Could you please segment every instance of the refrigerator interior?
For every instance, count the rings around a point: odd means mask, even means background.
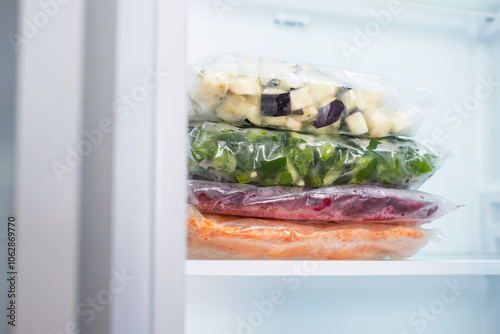
[[[430,333],[499,333],[500,325],[497,316],[500,309],[500,282],[497,276],[358,276],[328,277],[283,275],[272,277],[245,277],[234,279],[220,277],[190,277],[187,287],[186,333],[232,334],[239,333],[288,333],[292,334],[309,333],[392,333],[397,334]]]
[[[392,76],[405,86],[432,89],[437,100],[437,107],[429,112],[416,135],[418,140],[433,140],[454,154],[444,165],[421,189],[450,199],[463,207],[431,224],[443,231],[443,239],[438,245],[430,244],[421,252],[463,252],[498,251],[500,227],[494,222],[499,220],[498,200],[494,195],[500,193],[500,175],[495,170],[500,154],[500,149],[494,144],[497,134],[495,126],[500,120],[495,108],[500,102],[500,94],[493,92],[490,97],[461,114],[453,110],[454,105],[467,103],[482,79],[500,77],[500,70],[494,61],[498,58],[500,41],[498,37],[483,41],[477,36],[483,28],[484,17],[427,8],[416,8],[402,4],[402,9],[379,34],[371,38],[369,45],[346,58],[339,46],[345,43],[353,45],[357,29],[363,29],[367,22],[376,22],[370,11],[387,11],[387,2],[358,2],[348,5],[337,2],[275,2],[246,1],[219,17],[211,1],[190,1],[188,13],[188,63],[218,52],[233,51],[262,55],[299,63],[315,63]],[[281,15],[310,22],[305,27],[277,24],[274,20]]]
[[[427,245],[409,261],[347,261],[352,264],[327,261],[314,262],[317,270],[298,280],[301,289],[291,290],[287,273],[304,264],[299,261],[280,261],[274,264],[252,261],[240,263],[217,261],[187,261],[187,333],[278,333],[330,332],[351,333],[369,332],[382,333],[441,333],[445,331],[497,333],[500,325],[494,314],[500,312],[499,290],[500,248],[500,175],[497,168],[500,159],[499,136],[500,115],[496,109],[500,104],[500,68],[496,59],[500,57],[499,4],[492,1],[474,2],[401,2],[395,11],[389,1],[215,1],[191,0],[188,7],[187,63],[220,52],[242,52],[300,63],[313,63],[393,76],[396,81],[407,86],[431,89],[435,93],[436,107],[429,111],[417,134],[417,139],[436,142],[454,155],[420,190],[447,197],[463,207],[429,225],[442,231],[442,241]],[[258,303],[276,289],[287,295],[282,305],[274,304],[272,316],[250,316]],[[439,303],[441,291],[453,280],[459,280],[469,287],[454,303]],[[424,319],[425,325],[410,315],[430,305],[446,305],[439,316]]]
[[[354,44],[357,32],[376,21],[373,13],[389,9],[387,1],[188,0],[185,18],[185,1],[113,1],[60,2],[60,13],[14,56],[14,50],[2,48],[2,98],[11,113],[1,120],[3,162],[7,177],[0,205],[19,219],[19,292],[19,324],[11,333],[62,333],[75,322],[82,333],[181,333],[184,308],[186,333],[354,333],[367,332],[386,333],[500,332],[500,174],[496,171],[500,161],[500,115],[495,108],[500,105],[499,24],[497,1],[402,1],[402,12],[394,16],[348,59],[340,49],[341,43]],[[185,239],[184,206],[186,165],[185,111],[184,64],[221,51],[239,51],[296,62],[316,63],[390,75],[404,85],[432,89],[440,105],[429,113],[418,134],[419,139],[433,139],[455,154],[421,189],[443,196],[465,206],[428,226],[442,230],[443,238],[439,244],[430,244],[408,261],[184,261]],[[54,161],[67,163],[69,149],[75,149],[88,138],[82,133],[100,129],[101,120],[111,118],[117,126],[60,180],[51,167]],[[134,277],[91,321],[79,313],[79,305],[106,292],[118,272]],[[38,0],[24,0],[1,15],[11,15],[9,31],[42,10]],[[124,97],[138,91],[154,73],[158,84],[124,113]],[[475,102],[477,86],[491,79],[495,82],[486,88],[490,95],[461,114],[453,111],[454,105]],[[187,39],[181,27],[187,23]],[[6,303],[4,286],[0,298]]]

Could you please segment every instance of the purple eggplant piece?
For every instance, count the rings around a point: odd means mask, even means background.
[[[261,97],[261,107],[260,116],[269,116],[273,117],[286,116],[291,114],[291,108],[290,95],[288,91],[287,93],[277,94],[263,94]]]
[[[316,120],[313,124],[316,128],[321,128],[329,125],[334,123],[340,119],[345,109],[344,104],[339,100],[334,100],[329,104],[318,109],[318,114]]]

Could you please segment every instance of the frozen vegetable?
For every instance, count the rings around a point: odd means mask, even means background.
[[[294,220],[332,221],[347,223],[362,222],[378,222],[393,223],[410,221],[415,222],[427,222],[438,218],[456,209],[458,206],[444,198],[419,191],[395,189],[373,186],[350,185],[333,187],[313,188],[278,186],[270,187],[259,187],[251,185],[197,180],[188,180],[188,203],[193,205],[202,212],[251,217]]]
[[[364,184],[383,185],[396,188],[417,188],[436,172],[445,160],[445,155],[440,155],[437,150],[412,140],[389,137],[382,139],[356,138],[346,136],[310,135],[287,131],[277,131],[253,128],[239,128],[224,124],[206,122],[193,128],[188,135],[190,143],[188,169],[193,178],[269,186],[277,185],[318,187],[351,184]]]
[[[331,260],[356,259],[404,258],[412,255],[428,243],[429,239],[438,235],[436,231],[422,229],[419,224],[402,223],[398,225],[370,223],[369,222],[348,224],[307,222],[296,223],[291,221],[236,217],[213,214],[202,214],[195,208],[189,205],[187,222],[188,226],[188,259],[240,259],[244,258],[293,259],[327,259]]]
[[[393,78],[360,73],[317,65],[293,64],[262,57],[227,53],[203,59],[189,66],[188,81],[188,92],[190,100],[190,122],[203,121],[226,122],[234,125],[266,127],[291,130],[308,133],[349,134],[377,138],[392,135],[413,136],[424,115],[423,108],[433,105],[430,91],[403,88],[395,84]]]

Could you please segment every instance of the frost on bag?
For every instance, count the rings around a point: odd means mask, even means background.
[[[421,228],[419,224],[402,223],[398,225],[370,223],[352,223],[348,224],[332,223],[303,222],[299,223],[283,220],[277,220],[228,216],[213,214],[202,214],[192,206],[188,206],[188,259],[195,259],[327,259],[332,260],[355,259],[380,259],[384,258],[399,259],[411,256],[428,243],[430,239],[439,240],[439,233],[434,230],[426,230]]]
[[[308,188],[279,186],[273,187],[260,187],[249,185],[196,180],[189,180],[188,185],[188,202],[203,212],[248,217],[295,220],[332,221],[345,223],[366,222],[382,222],[386,223],[413,222],[425,223],[438,218],[456,209],[458,206],[444,198],[423,192],[418,191],[394,189],[372,186],[350,185],[312,189]]]
[[[188,168],[192,178],[269,186],[277,185],[318,187],[351,184],[364,184],[383,185],[395,188],[418,188],[440,168],[446,158],[431,147],[412,140],[391,137],[380,139],[358,138],[322,135],[315,136],[293,132],[277,131],[252,128],[239,128],[224,124],[219,124],[206,122],[193,128],[188,135],[190,144]]]
[[[233,125],[266,127],[318,134],[335,134],[339,133],[376,138],[392,135],[412,136],[416,131],[425,114],[422,110],[432,104],[432,95],[429,91],[423,90],[402,88],[394,84],[392,78],[360,73],[317,65],[291,64],[271,59],[240,54],[223,54],[207,58],[188,66],[188,92],[191,104],[189,117],[191,122],[202,121],[225,122]]]

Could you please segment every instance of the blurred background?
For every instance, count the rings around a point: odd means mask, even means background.
[[[0,255],[7,252],[6,218],[14,216],[17,223],[17,327],[8,326],[5,316],[0,317],[0,333],[243,333],[356,333],[365,332],[388,333],[500,333],[500,222],[500,112],[500,0],[446,1],[209,0],[171,1],[22,0],[0,2]],[[205,264],[184,260],[185,233],[182,218],[185,171],[184,133],[186,124],[184,74],[186,64],[223,51],[245,52],[300,63],[314,63],[391,76],[402,85],[434,90],[437,106],[429,111],[416,138],[438,143],[454,155],[420,190],[446,197],[464,207],[431,224],[444,234],[440,244],[431,243],[405,265],[398,261],[371,267],[363,262],[319,264],[319,269],[299,278],[300,288],[292,290],[284,278],[290,268],[301,263],[281,263],[273,268],[257,261],[249,263],[245,274],[238,273],[232,263]],[[287,298],[268,315],[250,319],[275,289]],[[8,304],[6,279],[0,281],[0,300],[4,310]],[[454,291],[453,303],[443,300],[443,290]],[[7,272],[6,256],[2,256],[0,271]]]

